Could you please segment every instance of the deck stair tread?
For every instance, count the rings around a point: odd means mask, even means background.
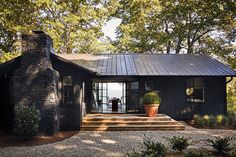
[[[158,114],[157,117],[147,117],[143,114],[88,114],[83,118],[82,123],[81,130],[86,131],[106,131],[104,130],[111,131],[119,131],[140,130],[184,130],[185,128],[186,127],[182,124],[176,121],[170,117],[166,115],[162,114]]]

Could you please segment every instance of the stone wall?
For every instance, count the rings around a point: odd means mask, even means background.
[[[12,89],[13,103],[16,105],[27,105],[25,106],[35,105],[41,112],[40,132],[46,135],[52,135],[59,129],[58,110],[59,106],[58,93],[57,87],[59,79],[59,74],[57,71],[53,70],[50,58],[50,53],[53,52],[53,46],[52,39],[47,35],[40,31],[38,31],[31,35],[22,35],[22,53],[21,66],[13,73],[12,82]]]

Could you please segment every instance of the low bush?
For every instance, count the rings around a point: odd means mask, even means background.
[[[191,143],[190,144],[190,139],[183,136],[173,136],[172,138],[166,137],[164,138],[169,142],[171,149],[175,150],[176,151],[182,152],[182,151],[187,149],[187,148]]]
[[[194,115],[194,124],[198,127],[203,127],[204,126],[204,122],[202,117],[199,115]]]
[[[205,126],[209,126],[209,116],[208,115],[204,115],[203,118],[204,127]]]
[[[143,155],[146,156],[161,157],[167,156],[166,155],[167,151],[167,147],[163,144],[157,141],[156,142],[151,140],[148,138],[146,138],[143,143],[145,147],[144,152],[143,150]]]
[[[14,133],[16,136],[21,138],[25,140],[31,139],[33,136],[37,135],[38,131],[39,123],[41,118],[40,117],[40,113],[33,104],[33,106],[25,106],[21,105],[15,107],[15,120]]]
[[[228,115],[228,121],[229,125],[233,125],[233,123],[236,119],[236,113],[231,111],[230,113],[229,111],[227,117]]]
[[[221,124],[223,126],[228,126],[228,117],[224,116],[223,117]]]
[[[185,152],[183,156],[186,157],[208,157],[208,154],[205,152],[198,151],[194,150],[187,150],[189,151]]]
[[[229,154],[228,152],[228,157],[236,157],[236,150],[231,151]]]
[[[131,151],[133,152],[127,153],[127,157],[143,157],[142,153],[139,152],[135,150]]]
[[[216,139],[208,139],[207,141],[212,148],[219,154],[226,154],[233,149],[233,146],[231,142],[232,142],[233,138],[231,137],[227,137],[223,138],[219,137],[214,138]]]
[[[217,125],[221,125],[222,124],[223,116],[224,115],[217,115],[216,118]]]
[[[194,125],[199,128],[206,127],[210,127],[214,128],[219,127],[227,127],[236,129],[236,113],[232,112],[230,112],[226,115],[228,116],[223,115],[219,115],[215,116],[211,115],[210,116],[206,115],[202,116],[198,115],[194,115]]]
[[[129,157],[165,157],[167,153],[167,147],[163,144],[157,141],[154,141],[147,137],[146,136],[143,142],[144,147],[141,151],[135,150],[134,150],[126,155]]]
[[[209,115],[209,126],[211,127],[215,127],[216,125],[216,120],[215,116],[211,115],[210,117]]]
[[[233,128],[234,129],[236,129],[236,119],[234,119],[231,125]]]

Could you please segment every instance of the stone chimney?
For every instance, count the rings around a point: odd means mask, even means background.
[[[40,132],[46,135],[53,135],[57,131],[59,127],[58,112],[59,105],[57,85],[59,80],[59,74],[57,71],[53,70],[49,54],[53,52],[53,43],[51,37],[47,35],[41,31],[34,31],[32,35],[22,35],[22,49],[21,66],[13,73],[12,82],[12,87],[13,105],[23,105],[28,106],[35,105],[39,109],[41,113]]]

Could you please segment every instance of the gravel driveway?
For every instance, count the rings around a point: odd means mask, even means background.
[[[223,130],[201,129],[196,129],[186,125],[186,129],[182,131],[112,131],[102,132],[86,131],[82,131],[70,138],[62,141],[50,144],[42,145],[38,146],[22,147],[12,147],[0,148],[0,157],[22,157],[31,156],[35,157],[42,156],[54,156],[83,157],[102,157],[111,156],[118,157],[123,156],[132,149],[140,147],[144,138],[144,134],[149,137],[154,137],[151,139],[161,141],[163,136],[170,137],[175,135],[179,135],[189,137],[194,140],[202,140],[219,136],[223,137],[228,136],[236,136],[236,130]],[[194,147],[206,148],[206,143],[202,141],[203,142],[197,142]]]

